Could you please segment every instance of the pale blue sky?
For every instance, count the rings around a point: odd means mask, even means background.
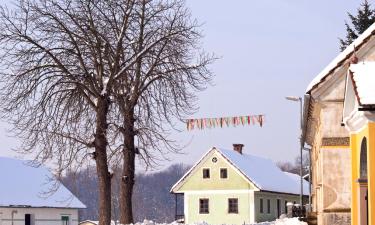
[[[339,52],[339,38],[345,35],[344,21],[347,17],[346,11],[354,12],[361,2],[360,0],[345,1],[339,0],[263,0],[259,1],[241,0],[187,0],[188,5],[199,22],[203,23],[202,29],[205,36],[202,41],[205,48],[221,57],[212,67],[216,76],[214,80],[215,85],[199,95],[198,105],[201,109],[193,116],[197,118],[254,114],[266,114],[266,122],[263,128],[253,126],[236,128],[227,128],[177,133],[172,136],[182,144],[190,144],[184,149],[185,155],[168,155],[173,161],[164,164],[181,162],[190,164],[194,162],[212,146],[231,148],[232,143],[245,143],[245,152],[273,159],[275,161],[293,161],[298,154],[299,116],[299,104],[287,101],[283,98],[288,95],[297,95],[302,96],[308,84]],[[1,123],[0,138],[2,145],[0,155],[15,155],[9,150],[17,145],[17,141],[7,137],[6,129],[6,123]]]

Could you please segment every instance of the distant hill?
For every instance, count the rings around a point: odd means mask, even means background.
[[[174,221],[175,211],[175,196],[169,192],[172,185],[177,182],[188,169],[190,167],[182,164],[176,164],[160,172],[149,174],[139,174],[136,176],[136,180],[133,198],[133,209],[135,221],[142,221],[146,219],[152,220],[158,222],[169,222]],[[98,220],[98,214],[97,210],[98,200],[98,196],[96,172],[95,168],[89,167],[77,173],[69,173],[64,177],[62,179],[62,183],[86,205],[88,209],[80,210],[80,220]],[[118,197],[120,180],[120,171],[115,168],[114,176],[112,182],[112,202],[113,212],[112,219],[118,220],[119,216],[119,201]],[[178,198],[178,211],[181,213],[183,205],[182,199]]]

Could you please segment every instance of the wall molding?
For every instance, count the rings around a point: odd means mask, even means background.
[[[323,147],[333,147],[337,146],[350,147],[350,137],[332,137],[328,138],[322,138],[321,145]]]

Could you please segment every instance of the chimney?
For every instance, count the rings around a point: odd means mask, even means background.
[[[242,154],[242,152],[244,145],[242,144],[233,144],[233,150],[241,154]]]

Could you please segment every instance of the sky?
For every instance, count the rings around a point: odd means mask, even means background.
[[[202,25],[201,29],[204,35],[202,42],[203,47],[209,52],[215,53],[220,58],[210,66],[215,76],[213,85],[203,92],[197,94],[198,98],[197,105],[199,109],[191,118],[201,118],[265,114],[265,123],[263,127],[253,126],[186,131],[185,124],[177,124],[182,131],[173,133],[171,137],[181,145],[185,146],[180,154],[168,154],[169,161],[159,161],[159,166],[155,167],[153,171],[162,169],[174,163],[194,164],[212,146],[227,148],[232,148],[232,143],[241,143],[245,145],[244,152],[272,159],[274,161],[293,161],[299,153],[299,107],[298,103],[285,100],[285,95],[303,96],[309,83],[339,52],[339,38],[345,36],[345,29],[344,22],[348,19],[347,12],[354,13],[362,1],[358,0],[343,1],[339,0],[263,0],[259,1],[241,0],[186,0],[187,5],[191,10],[192,14]],[[0,156],[18,156],[11,149],[17,147],[20,141],[9,136],[9,125],[3,120],[0,124],[0,139],[1,145]],[[1,2],[11,2],[11,0],[3,0]],[[373,1],[369,2],[375,5]]]

